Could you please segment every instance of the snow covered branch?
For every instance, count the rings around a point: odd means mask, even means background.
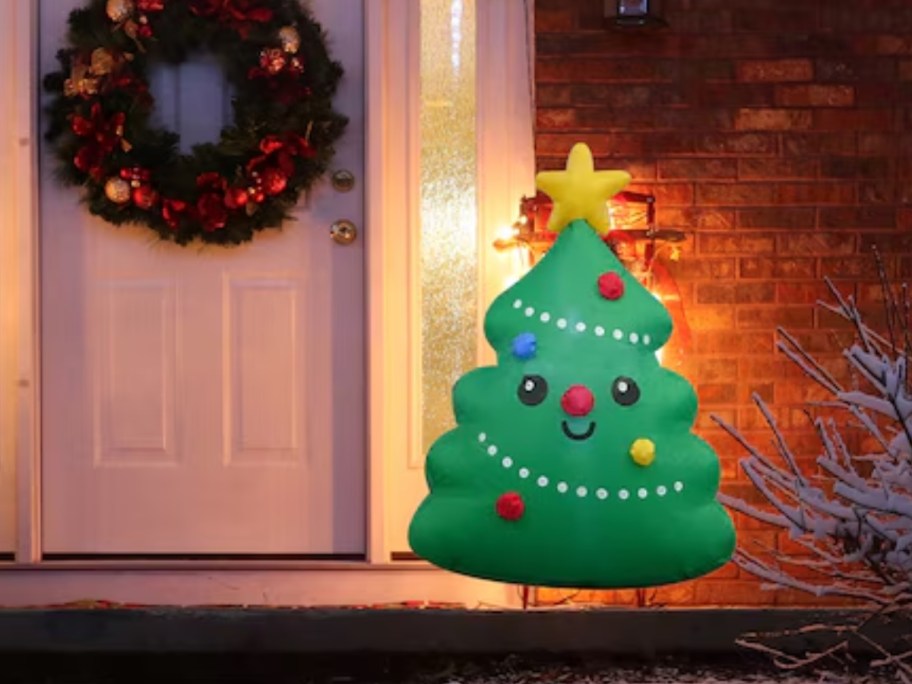
[[[795,336],[780,328],[777,346],[826,395],[826,400],[807,403],[807,415],[819,441],[816,453],[796,455],[769,408],[759,396],[752,397],[772,433],[772,454],[752,443],[741,431],[717,416],[712,417],[747,452],[740,465],[763,499],[762,505],[727,495],[719,495],[724,505],[764,523],[785,530],[801,552],[791,554],[779,549],[737,549],[735,563],[772,586],[790,588],[820,597],[840,597],[852,601],[874,615],[892,614],[912,619],[912,394],[907,367],[912,346],[909,288],[891,286],[878,257],[886,312],[886,331],[879,333],[866,324],[854,298],[842,295],[830,280],[825,280],[836,303],[817,303],[850,323],[855,340],[841,353],[850,370],[848,385],[805,350]],[[912,651],[891,652],[882,644],[875,645],[882,664],[888,664],[904,677],[912,676]],[[833,653],[810,654],[796,660],[756,640],[747,639],[744,644],[775,655],[787,667]],[[854,631],[851,625],[834,625],[833,632]]]

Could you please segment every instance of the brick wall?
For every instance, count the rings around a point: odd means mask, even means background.
[[[817,442],[799,410],[811,386],[774,348],[775,326],[783,325],[811,349],[838,367],[837,342],[846,340],[846,328],[812,305],[825,291],[821,278],[827,274],[878,312],[875,268],[869,247],[877,242],[893,275],[912,276],[912,3],[902,0],[666,0],[664,16],[671,26],[663,29],[602,29],[601,0],[536,0],[537,161],[539,169],[561,168],[572,143],[585,140],[593,150],[598,168],[627,168],[635,178],[631,188],[656,194],[660,226],[684,229],[689,237],[674,273],[682,293],[694,339],[684,371],[696,386],[701,403],[698,431],[715,446],[721,458],[725,492],[757,499],[736,462],[743,453],[708,420],[710,411],[722,416],[765,445],[769,436],[749,398],[754,391],[773,404],[775,415],[806,462],[813,460]],[[760,592],[754,579],[730,564],[707,578],[645,593],[647,601],[672,604],[792,604],[816,601],[797,592]],[[789,550],[789,541],[771,529],[737,515],[740,544],[759,543]],[[574,594],[575,599],[626,603],[638,600],[633,591]],[[541,591],[544,603],[567,598],[567,592]]]

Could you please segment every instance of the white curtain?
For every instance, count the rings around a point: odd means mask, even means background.
[[[515,255],[496,254],[492,246],[498,231],[512,224],[518,215],[520,198],[534,194],[535,153],[534,148],[534,47],[533,0],[485,0],[477,5],[477,89],[479,264],[482,286],[478,311],[481,319],[491,302],[504,288],[508,270],[517,268]],[[479,343],[480,361],[490,360],[490,351],[480,338]]]

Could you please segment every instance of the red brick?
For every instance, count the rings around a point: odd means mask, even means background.
[[[745,531],[739,535],[739,542],[742,547],[749,551],[756,553],[763,553],[767,551],[777,549],[777,528],[768,525],[767,527],[756,530]]]
[[[820,27],[828,31],[851,32],[877,32],[903,30],[912,30],[912,9],[907,6],[904,0],[889,2],[875,2],[835,4],[820,7]]]
[[[912,204],[912,183],[906,181],[898,184],[895,200],[898,204],[908,205]],[[863,196],[867,195],[866,189],[863,187]]]
[[[697,414],[694,426],[698,432],[705,432],[719,429],[714,417],[717,416],[732,425],[736,424],[737,416],[737,411],[733,408],[716,408],[710,413],[701,411]],[[723,465],[723,477],[726,477],[726,470],[724,462]],[[730,467],[728,471],[734,471]],[[731,473],[730,477],[736,476]],[[695,376],[692,372],[690,375]]]
[[[876,58],[862,58],[854,56],[850,58],[824,58],[816,60],[814,66],[816,82],[842,83],[884,81],[892,80],[895,76],[896,70],[894,61],[890,59]]]
[[[882,283],[854,283],[852,286],[853,293],[856,300],[863,308],[873,304],[879,307],[884,305],[884,293]]]
[[[716,570],[702,577],[697,581],[711,581],[721,579],[732,579],[738,577],[739,572],[739,568],[734,562],[730,561]]]
[[[802,591],[795,589],[778,589],[776,592],[776,606],[796,606],[794,605],[827,607],[846,606],[855,605],[860,602],[839,596],[817,596],[816,594]],[[821,576],[817,572],[816,577],[821,584],[828,585],[829,583],[826,579],[820,580]]]
[[[646,188],[641,188],[640,191],[649,191],[655,196],[657,204],[669,206],[692,205],[694,199],[692,183],[672,182],[666,182],[664,183],[652,183]],[[635,188],[635,185],[630,185],[631,189]]]
[[[819,183],[782,183],[777,186],[776,201],[783,204],[851,204],[855,199],[855,187],[853,183],[839,182],[824,182]]]
[[[727,483],[720,487],[721,492],[740,501],[757,506],[761,506],[768,503],[764,496],[759,492],[753,484],[749,483]],[[759,433],[745,433],[745,436],[749,443],[754,443],[756,438],[768,439],[768,431],[762,431]],[[738,450],[739,457],[747,456],[741,446],[734,442],[733,437],[732,440]]]
[[[849,233],[812,232],[788,232],[777,236],[777,253],[789,255],[852,254],[855,249],[855,236]]]
[[[738,161],[738,178],[756,180],[754,179],[773,180],[787,178],[812,178],[816,176],[817,170],[817,161],[812,158],[794,157],[796,158],[743,158]]]
[[[800,107],[813,106],[835,106],[846,107],[854,105],[855,91],[852,86],[844,85],[812,85],[800,85],[780,86],[776,88],[775,97],[775,103],[779,106],[796,106]]]
[[[813,309],[809,307],[749,307],[739,308],[737,312],[737,322],[739,328],[764,328],[773,329],[782,326],[788,329],[799,328],[812,328],[814,323]]]
[[[883,207],[874,206],[870,207],[820,207],[819,212],[819,224],[821,228],[889,228],[897,225],[897,213],[893,207]]]
[[[756,530],[769,529],[769,524],[743,513],[729,509],[729,513],[733,518],[736,530]],[[738,571],[738,576],[745,577],[745,572],[739,568]],[[745,477],[744,482],[750,482]],[[739,461],[740,468],[740,458]]]
[[[740,131],[755,130],[806,130],[812,128],[812,122],[817,113],[810,110],[792,109],[779,109],[745,108],[737,111],[734,123],[735,129]]]
[[[908,208],[901,208],[898,213],[896,219],[896,225],[901,228],[912,228],[912,207]]]
[[[754,205],[771,204],[775,202],[777,188],[774,184],[768,183],[698,183],[697,188],[697,204],[726,205]]]
[[[899,64],[899,79],[906,81],[912,81],[912,60],[902,60]]]
[[[655,162],[639,158],[608,158],[594,157],[594,164],[596,169],[620,169],[625,170],[630,173],[635,182],[641,182],[645,180],[654,180],[656,177],[656,166]],[[566,163],[565,159],[559,168],[565,168]]]
[[[912,234],[905,232],[895,232],[891,233],[862,233],[861,240],[860,252],[867,254],[871,252],[872,247],[876,246],[881,254],[891,254],[895,255],[901,253],[907,254],[912,253]]]
[[[570,105],[572,102],[571,90],[569,85],[538,84],[536,88],[536,102],[538,106],[555,106]]]
[[[853,278],[864,278],[873,279],[877,278],[877,269],[874,259],[867,255],[853,257],[831,257],[821,259],[821,274],[834,279]]]
[[[733,126],[734,115],[731,111],[724,109],[697,109],[676,107],[678,108],[661,108],[656,111],[656,129],[671,129],[675,131],[689,130],[696,131],[718,131],[731,130]]]
[[[697,288],[697,302],[701,304],[746,303],[767,303],[775,301],[775,287],[773,283],[698,283]]]
[[[739,367],[737,359],[729,358],[705,358],[697,360],[695,372],[696,376],[700,378],[701,382],[710,383],[732,381],[737,380]]]
[[[857,148],[855,135],[851,133],[789,133],[782,136],[782,148],[783,154],[796,156],[830,154],[843,154],[848,155],[855,154]]]
[[[665,54],[680,54],[686,37],[669,32],[656,32],[651,34],[649,41],[643,41],[638,31],[613,30],[609,34],[596,24],[588,30],[567,34],[544,34],[537,37],[536,44],[537,55],[577,55],[596,56],[607,55],[612,57],[625,56],[634,56],[648,58]],[[582,4],[574,3],[579,6],[587,7],[593,3]]]
[[[737,174],[737,165],[736,160],[729,158],[695,158],[691,159],[674,159],[658,160],[658,173],[661,178],[687,179],[710,178],[727,178],[734,179]]]
[[[703,230],[730,230],[734,225],[734,211],[717,209],[691,208],[666,208],[659,206],[657,212],[657,221],[660,226],[672,228],[697,228]]]
[[[860,108],[875,108],[882,107],[887,103],[895,104],[909,100],[904,93],[904,84],[897,82],[862,82],[854,85],[855,93],[855,105]]]
[[[855,340],[852,331],[822,330],[818,331],[796,331],[793,336],[802,347],[809,353],[818,354],[836,353],[849,346]],[[829,302],[833,302],[829,292],[819,292],[819,297],[809,301],[813,302],[819,299]]]
[[[866,157],[846,156],[844,157],[828,157],[820,160],[820,176],[826,178],[876,178],[890,176],[895,167],[889,157]]]
[[[699,405],[706,406],[720,404],[731,404],[735,402],[737,391],[736,383],[699,383],[696,387]],[[708,434],[703,437],[708,438]]]
[[[656,156],[683,155],[691,155],[696,150],[694,137],[690,134],[678,132],[659,132],[650,134],[643,139],[642,148],[645,153]]]
[[[644,130],[651,131],[655,129],[657,124],[657,111],[653,108],[648,108],[632,110],[628,110],[629,116],[619,117],[614,109],[598,106],[588,106],[575,108],[578,129],[594,129],[606,132],[621,131],[625,133]]]
[[[734,79],[734,65],[730,59],[703,59],[685,60],[672,58],[663,60],[660,64],[660,80],[691,85],[716,82],[725,82],[730,84]]]
[[[816,221],[816,211],[812,208],[782,208],[778,208],[742,209],[737,210],[737,226],[744,228],[788,229],[803,228],[814,228]]]
[[[713,133],[709,134],[701,134],[696,138],[694,148],[697,153],[716,154],[761,155],[770,155],[776,153],[778,147],[775,135],[762,133]]]
[[[643,150],[642,140],[634,136],[626,135],[615,135],[591,133],[541,133],[536,136],[537,154],[544,156],[558,156],[565,161],[573,145],[577,142],[584,142],[590,147],[594,156],[631,155],[641,154]]]
[[[543,83],[555,82],[560,83],[607,83],[630,82],[651,82],[657,78],[656,62],[645,60],[633,60],[602,58],[590,58],[568,55],[539,58],[536,62],[536,81]]]
[[[771,33],[778,34],[782,32],[782,26],[788,26],[789,30],[799,32],[804,31],[811,32],[817,30],[817,12],[815,8],[784,4],[770,9],[752,8],[733,13],[733,30],[755,33]]]
[[[791,363],[787,358],[781,355],[771,356],[746,357],[739,359],[739,373],[742,378],[748,380],[767,380],[771,381],[783,378],[790,369]]]
[[[561,9],[549,9],[537,8],[535,14],[535,29],[536,33],[559,32],[569,30],[575,27],[574,15],[568,7]]]
[[[871,130],[887,130],[892,127],[893,119],[893,113],[890,108],[886,107],[881,109],[820,109],[813,111],[813,129],[818,130],[848,131]]]
[[[755,60],[740,62],[737,67],[737,76],[740,81],[788,82],[801,81],[810,81],[813,77],[813,66],[810,60],[804,59],[783,59],[781,60]]]
[[[708,254],[757,254],[770,253],[775,250],[774,236],[764,233],[740,233],[709,233],[698,235],[698,252]]]
[[[743,430],[770,429],[766,416],[760,411],[758,407],[754,406],[752,407],[742,407],[738,409],[738,428]],[[790,419],[789,410],[785,407],[769,406],[768,410],[778,428],[783,430],[787,430],[790,424]]]
[[[815,277],[815,259],[811,258],[759,257],[743,257],[739,259],[740,265],[740,275],[745,278],[778,279],[807,279]]]
[[[574,103],[578,105],[599,105],[618,109],[627,108],[645,107],[660,104],[656,88],[650,85],[634,85],[576,84],[571,87]]]
[[[692,49],[694,56],[701,56],[717,58],[723,57],[746,58],[762,58],[768,55],[770,51],[768,38],[764,36],[739,33],[740,34],[700,35],[684,37],[677,49],[683,50]]]
[[[539,129],[561,129],[572,128],[576,126],[577,120],[576,115],[578,110],[570,108],[553,109],[538,107],[536,114],[536,123]]]
[[[765,83],[733,83],[726,81],[717,83],[701,82],[697,85],[696,100],[701,106],[710,107],[730,107],[767,106],[773,103],[774,85]]]
[[[694,333],[694,353],[699,354],[716,354],[736,352],[740,354],[755,354],[772,352],[774,347],[774,335],[769,332],[718,330],[704,330]]]
[[[731,606],[743,606],[774,605],[776,600],[776,592],[761,589],[760,583],[755,580],[742,580],[697,581],[694,598],[695,605]]]
[[[895,182],[891,180],[878,180],[874,181],[865,181],[858,184],[858,202],[862,204],[894,204],[897,200],[897,187]]]
[[[897,143],[897,135],[889,133],[874,133],[862,131],[858,133],[858,153],[867,156],[876,156],[880,155],[887,156],[898,154]]]
[[[830,293],[825,283],[816,281],[808,282],[778,282],[775,284],[776,290],[776,300],[783,304],[797,304],[802,303],[809,304],[813,304],[819,300],[830,300]]]
[[[690,605],[694,603],[695,584],[692,582],[683,582],[669,585],[665,585],[655,588],[647,590],[648,601],[648,605],[661,606]]]
[[[912,54],[912,39],[906,36],[898,35],[889,35],[882,34],[878,35],[872,35],[856,36],[855,41],[856,45],[866,52],[870,51],[880,55],[908,55]]]
[[[736,260],[731,258],[721,259],[691,259],[674,262],[668,265],[669,270],[675,279],[715,278],[724,279],[733,277],[735,273]]]
[[[734,308],[725,306],[690,306],[687,312],[687,318],[689,327],[694,331],[726,329],[732,329],[734,326]]]

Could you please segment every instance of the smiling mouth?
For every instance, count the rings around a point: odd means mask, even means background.
[[[571,439],[576,440],[586,440],[593,435],[596,425],[594,421],[590,422],[588,429],[582,433],[574,433],[570,428],[566,420],[562,421],[562,428],[565,435]]]

